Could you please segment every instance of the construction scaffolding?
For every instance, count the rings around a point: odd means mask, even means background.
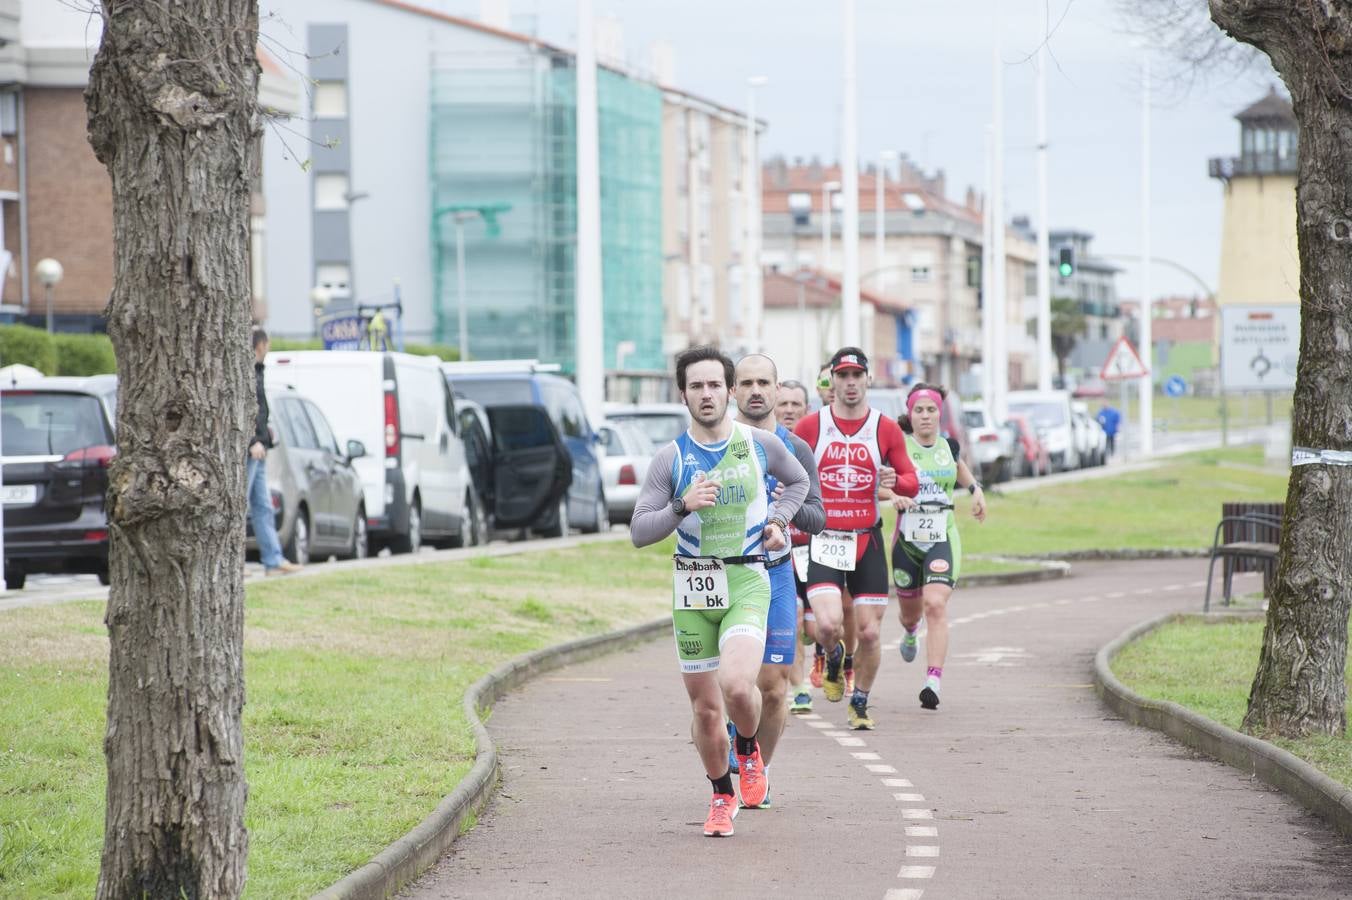
[[[509,203],[512,209],[500,218],[501,235],[489,238],[479,222],[465,225],[465,271],[471,358],[537,358],[573,371],[576,226],[576,118],[574,62],[572,56],[529,45],[510,51],[435,56],[432,61],[430,148],[435,337],[441,343],[454,336],[457,309],[455,234],[451,217],[437,212],[458,204]],[[661,93],[656,87],[609,70],[598,72],[602,215],[604,321],[607,368],[615,368],[622,341],[625,368],[662,368],[661,227]]]

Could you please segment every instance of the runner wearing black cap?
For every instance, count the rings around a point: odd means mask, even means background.
[[[868,360],[861,348],[845,347],[835,353],[830,364],[834,397],[828,407],[801,419],[794,430],[814,451],[827,518],[826,530],[812,538],[806,591],[815,614],[817,638],[828,654],[822,690],[828,701],[837,702],[844,697],[843,592],[848,589],[855,614],[858,645],[855,655],[856,679],[848,713],[850,727],[869,730],[875,725],[867,710],[868,697],[880,665],[880,633],[888,602],[889,578],[878,499],[879,477],[885,466],[896,470],[894,494],[914,497],[919,489],[918,477],[906,451],[905,437],[896,421],[867,406]]]

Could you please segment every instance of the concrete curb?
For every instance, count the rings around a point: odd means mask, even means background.
[[[1136,625],[1098,651],[1094,664],[1094,684],[1103,702],[1129,722],[1158,730],[1190,747],[1251,775],[1284,792],[1330,824],[1345,837],[1352,837],[1352,791],[1292,754],[1265,741],[1237,732],[1173,702],[1152,700],[1138,695],[1120,682],[1111,671],[1111,661],[1125,646],[1165,624],[1190,618],[1202,618],[1207,621],[1253,620],[1261,614],[1228,613],[1217,616],[1189,616],[1172,613]]]
[[[657,637],[670,628],[671,616],[667,616],[615,632],[583,638],[537,651],[507,663],[475,682],[463,697],[464,711],[474,730],[477,755],[472,769],[421,823],[375,856],[370,862],[314,896],[315,900],[377,900],[391,896],[436,863],[458,836],[466,819],[481,809],[498,782],[498,752],[482,719],[498,699],[531,679],[550,671]]]
[[[1071,573],[1071,564],[1058,559],[1036,560],[1021,558],[987,556],[974,556],[969,558],[1006,563],[1034,563],[1036,567],[1014,572],[977,574],[961,577],[960,586],[980,587],[1014,585],[1054,580],[1068,577]]]
[[[1173,548],[1139,549],[1119,548],[1108,549],[1069,550],[1048,554],[1014,555],[1010,560],[1089,561],[1120,561],[1201,558],[1209,557],[1210,548]]]

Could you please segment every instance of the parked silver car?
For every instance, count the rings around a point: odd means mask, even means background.
[[[271,430],[274,444],[267,457],[268,483],[284,553],[293,562],[303,565],[313,559],[325,559],[332,555],[347,558],[365,558],[369,552],[368,527],[362,482],[351,461],[367,454],[361,441],[349,440],[345,448],[340,448],[325,416],[313,402],[290,388],[268,390]],[[256,539],[250,533],[248,550],[257,551]]]
[[[1017,473],[1016,431],[1006,426],[997,425],[985,404],[980,401],[971,401],[964,406],[963,417],[971,447],[972,460],[979,468],[979,477],[983,483],[993,484],[1010,479]]]
[[[627,420],[637,423],[655,446],[662,446],[675,439],[690,426],[690,415],[685,406],[679,403],[648,403],[634,404],[606,403],[603,411],[607,421]],[[729,404],[729,416],[733,415],[732,404]]]
[[[635,421],[627,419],[607,419],[597,428],[603,451],[601,462],[604,487],[611,521],[628,523],[631,519],[640,488],[646,478],[655,449],[645,430]]]

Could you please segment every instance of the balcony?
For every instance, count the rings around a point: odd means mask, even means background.
[[[1209,177],[1227,181],[1238,176],[1296,175],[1298,168],[1298,158],[1292,154],[1280,155],[1274,152],[1247,154],[1237,157],[1213,158],[1209,160],[1208,171]]]

